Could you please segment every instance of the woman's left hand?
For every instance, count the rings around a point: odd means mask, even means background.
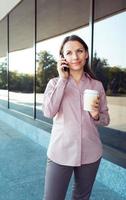
[[[90,114],[93,119],[98,120],[99,118],[99,109],[100,101],[99,96],[95,99],[97,100],[94,100],[91,106],[92,106],[92,111],[90,111]]]

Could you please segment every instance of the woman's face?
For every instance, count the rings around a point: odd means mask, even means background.
[[[80,70],[79,71],[84,69],[84,66],[86,62],[86,60],[88,57],[88,52],[86,51],[85,50],[83,46],[80,42],[76,41],[69,41],[67,42],[66,42],[63,49],[63,53],[64,57],[68,63],[70,70],[76,71]]]

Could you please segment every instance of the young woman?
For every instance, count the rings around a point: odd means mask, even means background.
[[[74,182],[72,194],[72,200],[89,200],[92,188],[96,175],[102,155],[102,146],[97,128],[97,125],[102,125],[104,126],[109,124],[109,117],[105,93],[102,84],[95,79],[88,65],[88,48],[85,42],[80,37],[73,35],[65,38],[61,46],[60,53],[60,58],[57,64],[57,69],[60,76],[50,80],[44,94],[44,107],[43,111],[45,116],[53,119],[53,125],[50,142],[47,154],[48,158],[46,171],[45,182],[44,200],[64,200],[71,176],[74,172]],[[99,95],[92,105],[92,111],[85,111],[83,108],[83,94],[86,89],[91,89],[99,91]]]

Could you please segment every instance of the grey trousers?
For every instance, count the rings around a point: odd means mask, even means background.
[[[74,172],[74,183],[72,193],[72,200],[89,200],[93,184],[94,183],[97,172],[100,162],[101,159],[100,159],[94,163],[88,164],[83,165],[78,167],[65,166],[55,163],[48,159],[47,164],[45,179],[44,197],[43,200],[65,200],[65,198],[68,187],[72,175]]]

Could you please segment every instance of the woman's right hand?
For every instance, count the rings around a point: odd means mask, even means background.
[[[60,58],[57,63],[57,70],[59,74],[59,77],[65,79],[67,79],[69,76],[69,69],[67,61],[63,58]],[[67,72],[66,70],[65,72],[64,67],[68,68]]]

